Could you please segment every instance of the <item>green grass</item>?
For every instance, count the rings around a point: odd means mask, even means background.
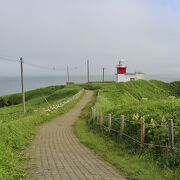
[[[24,165],[25,161],[24,157],[23,152],[28,146],[35,134],[36,127],[43,123],[48,121],[68,111],[77,103],[80,98],[69,103],[62,108],[48,114],[43,111],[42,108],[47,106],[46,102],[44,101],[42,97],[40,99],[41,93],[46,94],[48,100],[50,104],[59,102],[64,100],[80,91],[81,87],[75,86],[68,86],[64,87],[56,88],[51,87],[39,90],[35,90],[31,91],[35,95],[32,95],[33,99],[29,98],[27,102],[27,111],[28,111],[26,115],[19,115],[16,117],[11,117],[15,115],[10,115],[9,112],[13,113],[17,111],[20,112],[22,108],[22,104],[13,105],[8,107],[0,108],[0,113],[8,115],[2,119],[0,115],[0,179],[7,180],[22,179],[25,175]],[[47,94],[50,93],[50,96]],[[26,93],[29,94],[29,92]]]
[[[114,165],[121,170],[122,173],[129,179],[133,179],[133,180],[137,179],[142,180],[153,180],[151,179],[163,180],[167,179],[168,180],[178,180],[179,178],[180,172],[171,170],[167,168],[161,168],[151,160],[148,154],[146,155],[140,155],[135,153],[129,149],[128,148],[125,144],[120,142],[118,143],[105,136],[101,133],[89,128],[87,121],[90,117],[90,107],[92,107],[96,101],[96,97],[93,97],[92,101],[84,108],[79,118],[76,122],[74,126],[74,130],[81,142],[93,150],[99,155]]]
[[[180,103],[179,99],[180,95],[180,82],[168,83],[157,81],[134,81],[136,82],[120,83],[97,83],[83,84],[68,86],[54,86],[26,92],[27,108],[27,113],[24,117],[22,113],[21,95],[19,94],[11,95],[0,97],[0,125],[0,179],[6,180],[21,179],[25,174],[23,167],[24,165],[23,152],[28,146],[35,133],[36,127],[43,123],[53,119],[55,117],[66,112],[76,104],[78,100],[72,102],[66,105],[65,107],[47,115],[42,109],[49,106],[44,99],[45,96],[50,104],[58,103],[77,93],[82,88],[94,90],[96,92],[100,89],[100,96],[97,101],[95,97],[87,107],[86,107],[75,125],[75,130],[81,141],[87,145],[103,157],[119,168],[130,179],[178,179],[179,171],[174,169],[169,169],[166,165],[162,169],[147,150],[143,153],[138,153],[132,149],[128,144],[122,141],[117,141],[112,137],[107,138],[105,133],[103,133],[95,126],[90,126],[88,127],[86,122],[90,115],[89,110],[90,106],[94,105],[95,101],[98,110],[103,112],[105,115],[111,112],[117,117],[121,114],[128,114],[128,117],[135,121],[140,120],[136,117],[145,116],[145,123],[151,123],[153,118],[153,124],[166,123],[168,118],[173,118],[178,126],[180,122]],[[151,136],[160,137],[162,140],[166,131],[148,129],[150,132],[147,137],[153,143]],[[137,131],[130,128],[136,128],[136,126],[126,126],[126,130],[133,133],[132,135],[136,135]],[[175,135],[177,147],[179,144],[180,133],[179,131]],[[174,100],[170,99],[169,96],[177,96]],[[168,162],[165,158],[162,164],[166,164]],[[113,125],[113,128],[120,128],[116,125]],[[145,100],[142,98],[148,98]]]
[[[124,114],[126,119],[130,120],[133,125],[127,123],[126,126],[126,133],[132,136],[138,140],[140,136],[139,125],[134,125],[136,123],[140,123],[140,117],[144,117],[146,124],[152,126],[146,128],[146,135],[145,139],[147,143],[159,144],[164,145],[168,144],[168,134],[166,126],[161,128],[157,125],[163,125],[167,124],[169,119],[173,119],[175,125],[180,127],[180,82],[166,83],[159,81],[147,81],[139,80],[141,81],[126,82],[128,83],[109,84],[104,86],[101,84],[100,92],[100,96],[97,101],[96,104],[97,109],[105,114],[112,113],[113,116],[113,128],[117,130],[119,129],[119,122],[115,119],[119,119],[120,115]],[[175,127],[175,146],[180,149],[180,136],[179,129]],[[170,98],[170,96],[175,96],[175,99]],[[180,160],[176,160],[179,162]]]
[[[25,96],[27,101],[32,99],[39,98],[39,96],[44,96],[48,95],[57,90],[62,89],[65,87],[62,85],[60,86],[53,86],[42,88],[37,89],[26,92]],[[22,102],[22,98],[21,93],[15,93],[17,94],[13,94],[2,96],[0,98],[0,107],[9,106],[19,104]]]

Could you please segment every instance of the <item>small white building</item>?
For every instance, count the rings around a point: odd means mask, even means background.
[[[125,64],[124,60],[121,60],[117,66],[116,82],[125,82],[135,80],[144,79],[144,73],[138,72],[132,73],[128,73],[126,72],[127,68],[127,66]]]

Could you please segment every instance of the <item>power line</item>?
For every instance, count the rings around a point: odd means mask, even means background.
[[[38,68],[43,69],[54,71],[67,71],[67,68],[52,67],[40,65],[32,63],[26,61],[25,63],[24,61],[24,64],[34,67]],[[69,65],[69,70],[72,71],[79,69],[85,66],[86,65],[84,62],[83,64],[79,66],[71,67]]]
[[[27,61],[24,61],[23,64],[37,68],[42,69],[53,71],[66,71],[67,69],[65,67],[63,68],[58,67],[54,66],[55,67],[46,66],[39,64],[32,63]],[[17,63],[21,62],[18,60],[16,60],[5,57],[0,56],[0,60],[5,61]],[[84,63],[81,65],[73,67],[69,67],[69,70],[72,71],[77,70],[85,66],[87,64],[85,63]]]
[[[38,68],[43,69],[54,71],[64,71],[67,69],[65,68],[58,68],[46,66],[35,64],[27,62],[24,62],[24,64],[34,67]]]
[[[27,62],[27,61],[22,62],[27,65],[32,66],[38,68],[51,70],[56,71],[54,70],[58,70],[61,71],[66,69],[64,68],[59,68],[44,66],[40,65]],[[5,61],[17,63],[21,62],[19,60],[15,60],[0,56],[0,60]]]
[[[76,70],[77,70],[86,66],[86,62],[84,62],[84,63],[78,66],[73,67],[69,67],[69,68],[71,71]]]
[[[10,58],[0,56],[0,60],[2,61],[6,61],[15,63],[19,63],[19,60],[8,59]]]

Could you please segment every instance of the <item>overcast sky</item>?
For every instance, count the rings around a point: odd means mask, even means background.
[[[129,72],[140,70],[147,74],[162,73],[180,73],[180,0],[28,0],[0,0],[0,56],[7,57],[11,59],[17,59],[22,55],[24,60],[32,63],[54,67],[65,68],[69,63],[70,67],[80,66],[79,70],[74,70],[74,73],[86,73],[85,60],[90,59],[91,69],[91,73],[96,74],[100,73],[103,66],[109,74],[114,74],[116,65],[121,58],[125,59]],[[0,76],[19,74],[19,65],[7,62],[0,61]],[[35,75],[56,73],[51,71],[25,66],[25,73]]]

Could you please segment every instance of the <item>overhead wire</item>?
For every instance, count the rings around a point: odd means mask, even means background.
[[[41,65],[36,64],[25,61],[24,64],[27,65],[38,68],[43,69],[54,71],[66,71],[66,68],[62,68],[52,67]]]
[[[6,61],[15,63],[19,63],[19,60],[16,60],[5,57],[0,56],[0,60],[2,61]]]
[[[50,66],[41,65],[33,63],[27,61],[23,61],[23,64],[34,67],[42,69],[44,69],[52,71],[67,71],[67,68],[66,67],[62,68],[54,66],[50,67]],[[5,61],[17,63],[21,62],[19,60],[11,59],[6,57],[0,56],[0,60]],[[85,66],[86,64],[87,63],[82,63],[84,64],[77,66],[68,68],[70,69],[68,70],[72,70],[71,71],[79,69]]]
[[[76,70],[82,68],[86,65],[86,62],[84,62],[84,63],[78,66],[68,68],[72,71],[73,70]]]

